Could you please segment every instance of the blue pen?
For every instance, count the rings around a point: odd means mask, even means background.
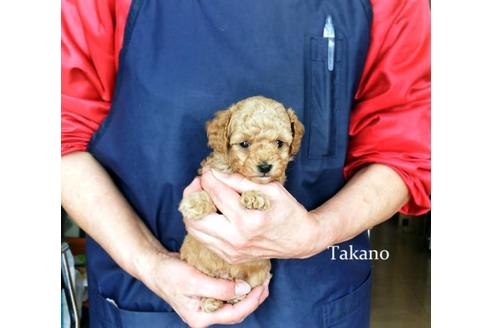
[[[328,39],[328,69],[329,71],[333,71],[334,67],[335,51],[335,30],[334,25],[332,19],[333,18],[329,15],[326,19],[325,25],[323,31],[323,37]]]

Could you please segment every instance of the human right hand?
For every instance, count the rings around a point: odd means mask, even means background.
[[[215,324],[235,324],[241,322],[259,306],[268,296],[269,292],[268,288],[269,278],[264,284],[253,289],[244,281],[233,281],[211,278],[180,259],[178,253],[168,253],[160,252],[150,256],[143,266],[143,272],[139,275],[144,284],[173,307],[182,320],[192,327],[205,327]],[[218,299],[225,301],[248,294],[242,301],[233,305],[225,303],[218,311],[207,313],[201,310],[200,303],[202,297]]]

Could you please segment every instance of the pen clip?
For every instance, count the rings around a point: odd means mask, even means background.
[[[328,15],[326,19],[323,31],[323,37],[327,39],[328,43],[328,69],[329,71],[333,71],[334,67],[335,47],[335,29],[331,15]]]

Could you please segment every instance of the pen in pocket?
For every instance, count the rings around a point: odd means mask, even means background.
[[[332,18],[329,14],[326,19],[325,25],[323,31],[323,37],[327,39],[328,43],[328,69],[329,71],[333,71],[334,67],[335,53],[335,30]]]

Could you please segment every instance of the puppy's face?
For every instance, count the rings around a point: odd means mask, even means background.
[[[291,109],[287,109],[281,104],[273,100],[262,97],[250,97],[232,106],[226,111],[218,112],[215,119],[207,123],[207,131],[209,138],[209,144],[214,150],[225,154],[233,171],[240,174],[257,183],[266,183],[277,180],[281,182],[285,181],[285,172],[288,163],[298,151],[304,130],[302,124]]]

